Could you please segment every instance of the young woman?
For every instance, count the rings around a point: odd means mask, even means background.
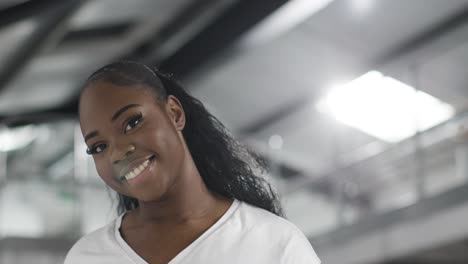
[[[98,173],[105,183],[120,195],[119,217],[108,225],[80,239],[69,252],[65,264],[122,264],[126,263],[217,264],[251,263],[260,264],[289,263],[294,264],[316,264],[320,262],[306,237],[294,225],[283,218],[280,204],[270,185],[259,175],[262,163],[230,136],[223,125],[205,109],[201,102],[186,93],[172,77],[135,62],[116,62],[99,69],[88,78],[80,96],[79,119],[88,154],[92,155]]]

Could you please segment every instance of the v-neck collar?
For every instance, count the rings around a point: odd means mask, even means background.
[[[234,199],[228,210],[224,213],[220,219],[219,219],[199,237],[175,256],[168,264],[175,264],[180,263],[181,260],[191,252],[208,237],[216,230],[222,226],[230,217],[234,213],[238,207],[241,202],[236,199]],[[119,230],[121,226],[123,217],[127,213],[122,213],[116,220],[114,230],[114,236],[116,240],[118,245],[122,248],[128,257],[136,264],[149,264],[134,251],[122,237]]]

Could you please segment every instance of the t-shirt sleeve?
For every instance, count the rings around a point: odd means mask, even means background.
[[[280,263],[283,264],[320,264],[321,262],[314,250],[309,241],[301,231],[297,230],[293,236],[288,240],[285,246],[284,254],[282,256]]]

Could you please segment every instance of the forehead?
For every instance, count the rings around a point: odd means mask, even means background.
[[[157,104],[153,94],[147,87],[141,86],[119,86],[108,83],[97,82],[99,83],[92,84],[85,88],[81,96],[79,108],[80,124],[84,126],[98,122],[110,122],[111,117],[116,111],[125,106],[131,104],[138,104],[147,107],[156,107]]]

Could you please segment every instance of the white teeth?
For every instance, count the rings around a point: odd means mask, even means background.
[[[134,169],[134,171],[136,175],[140,174],[142,170],[138,167]]]
[[[125,175],[125,178],[128,180],[132,179],[136,177],[149,165],[150,161],[148,160],[147,160],[143,162],[143,163],[136,167],[130,172]]]

